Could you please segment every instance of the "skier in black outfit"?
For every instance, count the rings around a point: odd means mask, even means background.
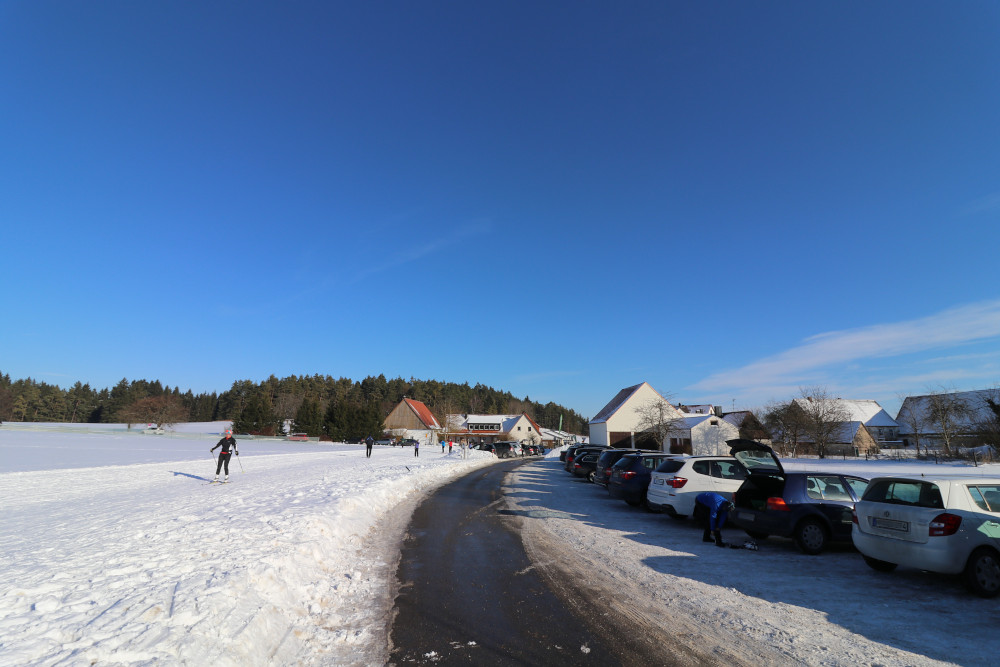
[[[374,440],[370,434],[365,440],[366,448],[366,457],[371,457]]]
[[[228,468],[232,453],[239,455],[236,441],[232,436],[232,431],[227,429],[223,437],[210,451],[214,453],[214,449],[221,447],[220,454],[218,458],[216,474],[213,481],[218,481],[219,472],[225,466],[225,476],[224,481],[228,481],[229,472]]]

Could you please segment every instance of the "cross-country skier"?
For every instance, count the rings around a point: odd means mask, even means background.
[[[225,466],[225,476],[224,481],[228,481],[229,472],[228,471],[229,463],[232,453],[239,455],[236,440],[233,438],[231,429],[226,429],[224,436],[210,451],[214,453],[215,449],[221,447],[220,454],[218,458],[216,474],[213,481],[217,481],[221,469]]]

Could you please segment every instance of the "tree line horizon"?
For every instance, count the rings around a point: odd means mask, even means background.
[[[385,417],[404,397],[420,401],[442,422],[446,414],[528,414],[540,427],[557,429],[562,421],[562,431],[584,435],[589,434],[589,420],[571,409],[553,402],[542,404],[486,385],[397,378],[388,379],[382,374],[358,380],[327,375],[269,377],[262,381],[236,380],[227,391],[194,393],[154,381],[121,379],[113,388],[95,389],[79,380],[67,389],[30,378],[12,380],[8,374],[0,373],[0,421],[86,423],[165,424],[232,420],[235,432],[262,435],[279,435],[285,432],[285,423],[291,419],[293,431],[340,440],[381,434]]]

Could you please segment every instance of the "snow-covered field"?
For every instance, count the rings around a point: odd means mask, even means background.
[[[92,431],[83,426],[22,429],[12,423],[0,427],[0,665],[79,665],[190,664],[194,665],[383,664],[388,656],[386,641],[400,540],[415,502],[424,491],[496,459],[491,454],[471,451],[467,460],[426,447],[416,459],[411,448],[376,447],[370,459],[362,446],[243,439],[231,464],[229,485],[210,484],[216,464],[208,449],[218,441],[223,424],[185,426],[186,433],[148,435],[120,430]]]
[[[413,507],[426,492],[495,458],[475,451],[468,460],[425,447],[415,459],[412,449],[377,447],[369,460],[360,446],[242,439],[228,485],[209,485],[215,465],[209,449],[218,439],[223,424],[185,425],[184,432],[151,436],[119,429],[3,424],[0,434],[0,665],[82,665],[191,664],[196,665],[385,664],[400,542]],[[848,548],[808,558],[782,539],[764,541],[759,552],[723,549],[702,543],[693,524],[637,511],[563,472],[554,452],[549,459],[532,461],[507,478],[529,551],[552,562],[588,567],[611,603],[676,629],[678,641],[707,641],[718,664],[883,665],[996,665],[1000,603],[968,596],[952,579],[916,572],[874,573]],[[825,466],[863,470],[863,474],[922,468],[922,463],[786,461],[788,469]],[[1000,474],[995,467],[959,468],[969,474]]]

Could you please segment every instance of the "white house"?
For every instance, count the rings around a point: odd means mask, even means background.
[[[1000,442],[989,442],[996,437],[987,433],[996,431],[997,415],[990,409],[989,402],[1000,403],[1000,388],[905,397],[896,418],[899,425],[899,436],[903,441],[904,446],[918,445],[922,448],[939,448],[945,440],[943,426],[934,419],[934,404],[949,406],[952,417],[949,436],[952,446],[969,446],[983,442],[997,446]]]
[[[447,437],[473,444],[510,440],[526,443],[541,444],[541,429],[527,414],[513,415],[495,415],[451,414],[446,417]]]
[[[687,416],[674,423],[669,433],[669,440],[665,445],[670,453],[684,453],[698,456],[707,455],[730,455],[730,450],[725,441],[739,438],[739,429],[733,424],[720,417],[713,414],[702,414],[693,416]]]
[[[650,406],[662,406],[665,413],[671,419],[681,418],[682,414],[645,381],[643,383],[622,389],[590,422],[590,440],[592,444],[626,448],[636,447],[637,434],[641,442],[644,429],[642,416],[643,410]]]

